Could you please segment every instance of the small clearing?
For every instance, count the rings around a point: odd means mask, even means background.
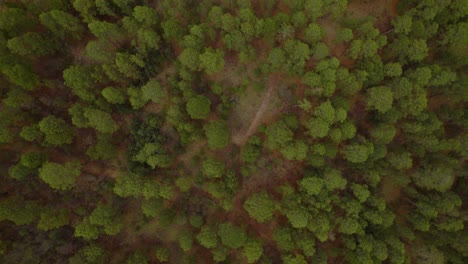
[[[396,201],[401,198],[400,197],[402,194],[402,187],[387,177],[384,177],[381,183],[382,189],[382,196],[388,204]]]
[[[249,137],[253,135],[257,130],[260,125],[270,115],[275,112],[271,110],[268,114],[266,113],[269,108],[272,104],[274,100],[272,100],[272,96],[274,92],[278,85],[278,76],[271,76],[267,85],[267,89],[264,93],[260,104],[256,110],[253,118],[243,130],[242,128],[236,133],[235,133],[232,140],[234,144],[241,146],[245,145]],[[244,111],[244,115],[249,112],[251,111]],[[242,105],[242,103],[239,104]]]

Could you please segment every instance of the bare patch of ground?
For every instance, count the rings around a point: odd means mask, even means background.
[[[391,19],[397,15],[397,11],[396,9],[397,5],[400,0],[355,0],[348,3],[347,14],[351,17],[357,18],[361,18],[365,17],[369,15],[374,16],[377,20],[376,25],[382,33],[389,29]]]
[[[235,145],[243,146],[247,141],[249,137],[255,133],[260,125],[278,114],[281,108],[276,106],[281,102],[276,93],[279,83],[279,77],[274,75],[270,76],[270,77],[266,87],[267,88],[261,97],[252,90],[247,90],[246,94],[242,96],[232,114],[230,123],[234,125],[232,141]]]
[[[388,204],[396,201],[401,197],[402,193],[402,187],[387,177],[384,177],[381,183],[382,189],[382,196]]]
[[[196,155],[203,149],[207,143],[207,141],[205,140],[198,140],[188,146],[187,146],[186,150],[184,154],[178,156],[177,158],[180,163],[184,164],[185,167],[191,171],[194,176],[197,172],[197,166],[193,166],[194,161],[193,160]]]

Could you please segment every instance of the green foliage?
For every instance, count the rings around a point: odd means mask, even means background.
[[[148,143],[144,145],[134,157],[133,160],[138,162],[147,163],[149,166],[153,168],[158,167],[169,167],[172,161],[172,159],[166,154],[164,150],[161,150],[161,146],[159,144],[155,143]]]
[[[223,162],[218,160],[213,157],[209,157],[203,161],[202,166],[202,170],[203,174],[211,178],[218,178],[222,176],[224,172],[225,168],[224,164]]]
[[[178,58],[179,62],[184,66],[193,71],[197,70],[199,66],[200,61],[199,60],[199,56],[200,54],[196,49],[192,48],[185,48],[180,54]]]
[[[156,258],[161,262],[167,262],[169,259],[169,250],[165,248],[157,248],[156,251]]]
[[[201,95],[196,95],[198,96],[192,97],[187,101],[186,108],[187,112],[193,120],[194,119],[206,119],[210,113],[210,107],[211,103],[210,99],[205,96]]]
[[[114,193],[121,197],[129,197],[131,196],[136,197],[140,197],[143,187],[144,181],[143,177],[132,173],[128,173],[124,174],[120,174],[116,181],[113,189]]]
[[[133,10],[133,17],[140,23],[144,26],[146,27],[150,27],[158,24],[158,15],[156,11],[156,10],[147,6],[135,6]]]
[[[11,143],[13,140],[13,133],[6,128],[2,128],[1,130],[0,128],[0,143]]]
[[[395,32],[398,33],[405,34],[409,34],[411,30],[412,26],[412,18],[410,15],[406,14],[405,15],[396,17],[392,22],[391,22],[395,29]]]
[[[319,117],[312,117],[306,122],[305,126],[308,130],[308,134],[313,138],[321,138],[326,137],[328,133],[330,128],[330,124],[325,120]]]
[[[393,167],[399,170],[404,169],[409,169],[411,168],[413,164],[411,156],[411,154],[407,152],[402,152],[404,153],[391,153],[387,156],[388,160]]]
[[[392,108],[393,98],[393,94],[389,87],[382,86],[377,86],[379,87],[373,87],[368,90],[367,105],[369,108],[374,109],[381,113],[385,113],[386,112]]]
[[[113,208],[109,205],[98,204],[98,205],[89,216],[88,218],[91,225],[99,226],[99,228],[109,235],[115,235],[120,232],[123,226],[119,220],[119,216],[117,213],[117,209]]]
[[[150,100],[155,103],[159,103],[163,100],[167,98],[167,92],[165,88],[161,86],[159,82],[154,79],[152,79],[141,88],[142,94],[143,99],[148,101]]]
[[[30,224],[36,220],[39,208],[37,203],[33,201],[25,201],[22,197],[18,196],[11,196],[4,200],[0,204],[0,221],[9,220],[13,222],[17,225],[26,225]]]
[[[296,40],[287,40],[284,44],[284,48],[286,55],[286,59],[287,57],[286,64],[282,67],[291,75],[295,74],[299,75],[303,74],[304,68],[306,62],[310,57],[311,51],[308,45],[300,41]],[[322,53],[321,55],[323,55],[323,51]]]
[[[205,225],[201,229],[197,236],[197,239],[202,246],[209,249],[214,248],[218,243],[218,239],[216,229],[213,227]]]
[[[95,99],[95,96],[92,90],[95,81],[94,76],[94,70],[92,67],[80,66],[71,66],[63,71],[64,84],[72,88],[73,92],[83,100],[86,101],[91,101]]]
[[[296,160],[301,161],[305,159],[307,155],[308,149],[308,147],[304,141],[295,141],[291,142],[286,146],[280,150],[281,153],[286,159],[291,160]]]
[[[298,207],[291,209],[287,210],[286,215],[287,218],[292,227],[297,229],[306,228],[309,222],[310,215],[309,214],[305,208]]]
[[[453,183],[454,179],[454,173],[452,168],[448,166],[441,164],[432,164],[427,166],[415,172],[412,177],[416,185],[422,188],[430,190],[435,190],[440,192],[444,192],[450,189]]]
[[[83,256],[84,254],[86,260],[91,263],[100,263],[105,262],[106,256],[106,255],[105,251],[101,248],[93,244],[91,244],[83,249]]]
[[[91,33],[95,36],[99,38],[103,38],[114,39],[121,33],[121,30],[117,24],[110,23],[110,22],[95,20],[89,23],[88,22],[88,27]]]
[[[40,218],[37,227],[42,230],[47,231],[54,229],[59,228],[68,224],[69,222],[69,212],[67,209],[63,209],[56,211],[50,208],[46,208],[43,212],[40,213]]]
[[[21,164],[17,164],[17,165],[10,166],[8,169],[8,176],[14,179],[19,180],[24,180],[26,177],[34,172],[35,171]]]
[[[258,260],[259,260],[261,256],[263,253],[263,247],[261,242],[256,240],[250,240],[252,241],[248,241],[244,246],[244,254],[247,259],[247,262],[250,263],[254,263]]]
[[[287,255],[282,258],[283,262],[283,263],[288,264],[306,264],[307,262],[303,255],[298,254],[300,255]]]
[[[139,67],[143,64],[145,63],[136,56],[130,54],[126,52],[117,52],[116,55],[115,60],[115,64],[119,72],[127,78],[136,79],[139,77],[140,73]],[[140,65],[137,64],[140,63]]]
[[[332,190],[337,189],[341,190],[345,189],[347,182],[347,180],[342,177],[340,171],[333,169],[327,169],[324,174],[324,182],[327,189]]]
[[[91,41],[86,45],[85,52],[86,57],[94,61],[104,63],[112,63],[114,60],[115,47],[112,44],[112,43],[105,39],[99,39],[97,40]]]
[[[354,37],[352,30],[348,28],[343,28],[337,32],[337,36],[336,37],[337,41],[342,41],[347,42],[351,41]]]
[[[59,10],[52,10],[48,12],[42,13],[39,17],[41,24],[48,28],[53,34],[61,38],[65,38],[66,36],[70,36],[77,39],[81,38],[82,33],[84,29],[80,22],[78,18],[75,17],[69,13]]]
[[[136,110],[137,110],[143,107],[147,102],[148,101],[144,99],[141,89],[140,89],[136,87],[129,87],[127,90],[127,95],[128,93],[130,103],[133,109]]]
[[[266,128],[265,133],[267,135],[268,139],[268,147],[271,149],[275,149],[285,145],[287,143],[293,139],[293,131],[291,131],[284,121],[278,121],[278,122],[271,124]]]
[[[321,191],[325,184],[325,183],[321,178],[313,177],[306,177],[299,181],[299,185],[300,189],[304,191],[309,195],[318,195]]]
[[[396,129],[391,125],[385,124],[381,124],[377,126],[372,130],[371,131],[371,135],[373,138],[375,143],[382,144],[389,144],[393,139],[396,133]]]
[[[247,162],[251,163],[255,162],[259,155],[260,155],[260,151],[259,144],[258,144],[260,140],[258,137],[251,137],[248,142],[248,144],[244,145],[244,146],[241,153],[242,159]]]
[[[220,237],[223,244],[231,248],[236,249],[241,247],[246,243],[247,237],[246,233],[245,232],[242,228],[231,225],[233,224],[228,224],[222,223],[224,224],[219,225],[217,234]]]
[[[231,139],[231,136],[230,131],[226,123],[222,121],[212,121],[204,126],[205,134],[208,140],[208,146],[213,149],[219,149],[223,148],[228,145]]]
[[[125,263],[128,264],[145,264],[149,263],[149,261],[148,257],[144,254],[140,252],[136,252],[130,256],[126,261]]]
[[[64,190],[70,190],[74,186],[76,179],[81,173],[81,165],[77,162],[69,162],[61,164],[60,163],[46,162],[42,166],[39,170],[39,177],[53,189]]]
[[[344,149],[344,158],[348,161],[352,163],[361,163],[366,161],[371,153],[373,152],[373,149],[366,145],[362,145],[353,143],[354,144],[347,145]]]
[[[5,236],[0,243],[0,263],[68,262],[72,264],[93,263],[198,263],[331,263],[467,263],[466,247],[468,243],[463,202],[466,197],[466,116],[468,47],[468,0],[422,0],[396,1],[296,0],[233,1],[51,0],[7,0],[0,8],[0,171],[3,177],[0,192],[0,219]],[[398,15],[387,20],[375,14],[396,8]],[[114,250],[121,245],[134,246],[119,253]],[[392,26],[382,31],[382,23]],[[254,92],[266,92],[263,98]]]
[[[49,42],[42,36],[38,33],[33,32],[29,32],[22,35],[8,40],[7,46],[12,53],[17,54],[23,56],[28,56],[39,57],[44,56],[50,54],[54,52],[54,44]]]
[[[359,229],[359,223],[356,219],[349,217],[343,219],[342,220],[338,229],[339,232],[342,233],[350,235],[356,233]]]
[[[117,146],[113,145],[111,141],[112,138],[107,134],[98,134],[97,142],[96,144],[91,146],[87,149],[86,153],[91,160],[110,160],[116,156],[117,150]]]
[[[211,74],[216,73],[220,71],[224,68],[225,61],[224,60],[224,52],[221,50],[215,50],[208,48],[199,56],[200,67],[205,70],[206,73]]]
[[[305,41],[310,44],[315,44],[322,40],[324,36],[324,32],[323,28],[319,25],[314,23],[312,23],[305,29],[304,36]]]
[[[87,118],[89,126],[95,128],[98,132],[103,133],[112,133],[118,130],[118,127],[116,123],[112,118],[110,114],[100,110],[93,108],[89,107],[84,110],[84,117]]]
[[[147,217],[151,217],[149,218],[155,217],[161,214],[163,207],[162,200],[158,199],[144,199],[141,206],[143,214]]]
[[[116,87],[105,87],[101,92],[102,96],[110,103],[115,104],[122,104],[125,102],[126,98],[125,93],[123,90]]]
[[[24,140],[29,141],[40,140],[43,136],[43,135],[39,127],[39,125],[35,124],[32,125],[23,127],[20,133],[20,135]]]
[[[250,216],[260,223],[268,221],[272,219],[273,213],[275,210],[275,204],[271,197],[265,192],[259,192],[261,193],[256,193],[247,198],[247,199],[244,203],[244,209],[248,212],[249,216]]]
[[[47,159],[45,155],[37,152],[28,152],[23,154],[22,153],[20,160],[20,164],[28,168],[35,169],[39,168],[46,160]]]
[[[316,44],[315,48],[312,52],[315,60],[320,60],[330,55],[330,50],[326,44],[321,42],[317,44]]]
[[[280,227],[281,228],[277,228],[274,230],[274,234],[273,236],[280,250],[285,251],[289,251],[293,250],[295,246],[294,243],[293,238],[292,240],[291,230],[286,228]]]
[[[356,184],[352,183],[350,187],[353,192],[353,193],[360,202],[363,203],[369,198],[370,194],[370,192],[365,185]]]
[[[84,22],[88,22],[96,15],[95,4],[94,6],[94,1],[86,0],[73,0],[72,4],[74,9],[80,13],[83,18]]]
[[[51,115],[42,119],[38,124],[39,130],[44,134],[44,138],[47,143],[56,146],[60,146],[66,144],[71,144],[76,134],[76,130],[72,127],[67,124],[64,120]]]
[[[384,66],[386,76],[393,77],[398,77],[402,75],[402,68],[400,64],[398,63],[389,63]]]
[[[189,252],[192,247],[194,238],[192,233],[190,232],[183,232],[178,241],[180,246],[184,252]]]
[[[10,7],[0,13],[0,29],[9,32],[22,32],[26,30],[30,29],[35,25],[33,20],[28,17],[26,10],[20,8]]]
[[[33,90],[40,84],[40,80],[38,75],[33,72],[29,67],[20,64],[16,64],[12,66],[7,66],[0,68],[3,74],[7,76],[9,81],[27,90]]]

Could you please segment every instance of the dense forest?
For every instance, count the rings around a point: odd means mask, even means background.
[[[80,264],[117,263],[253,263],[272,264],[381,263],[468,264],[468,166],[466,162],[468,154],[468,0],[24,0],[4,0],[0,2],[0,263],[11,264],[59,263]]]

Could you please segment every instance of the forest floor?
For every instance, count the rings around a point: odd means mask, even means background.
[[[264,115],[269,108],[271,104],[272,100],[272,95],[274,92],[278,85],[278,78],[273,76],[268,80],[267,88],[263,95],[261,102],[254,115],[252,120],[248,126],[246,130],[241,129],[238,133],[234,134],[232,139],[233,143],[239,146],[243,146],[248,141],[249,137],[253,135],[264,120],[267,115]]]
[[[229,124],[232,135],[232,144],[228,147],[232,149],[235,145],[241,148],[245,145],[249,138],[256,133],[261,125],[270,123],[277,119],[287,101],[300,98],[305,87],[301,85],[301,81],[278,75],[270,75],[264,84],[263,92],[253,86],[257,79],[251,75],[257,65],[248,65],[245,70],[240,70],[234,57],[226,61],[225,70],[208,78],[214,83],[220,83],[225,87],[236,88],[243,85],[243,80],[249,78],[250,82],[236,99],[237,102],[229,113]],[[278,193],[278,187],[289,184],[294,186],[296,182],[302,175],[301,171],[304,165],[297,162],[282,161],[277,162],[277,153],[270,153],[265,157],[265,161],[258,164],[258,170],[247,177],[241,179],[238,193],[232,199],[232,209],[224,215],[212,216],[226,218],[231,222],[247,226],[250,231],[254,232],[265,240],[265,250],[270,255],[277,255],[279,260],[279,251],[273,237],[274,231],[279,223],[273,221],[268,224],[260,224],[248,216],[243,206],[246,199],[253,193],[265,190],[272,193]],[[347,14],[349,19],[360,19],[371,15],[377,18],[376,24],[382,33],[390,28],[389,20],[396,15],[396,5],[399,0],[378,0],[373,2],[362,0],[353,0],[348,6]],[[141,229],[127,233],[129,243],[142,243],[153,241],[157,237],[165,237],[169,241],[174,242],[177,233],[181,231],[179,225],[171,225],[161,232],[156,219],[145,223],[141,223]],[[321,21],[327,33],[324,41],[330,48],[333,55],[339,58],[343,67],[353,67],[354,61],[346,57],[344,53],[346,49],[344,44],[337,45],[335,41],[336,30],[340,27],[338,23],[328,19]],[[185,166],[192,175],[199,173],[194,164],[194,158],[205,148],[206,140],[196,142],[188,146],[184,154],[178,157],[178,161]],[[393,184],[391,180],[382,180],[382,196],[386,201],[397,204],[402,194],[401,188]],[[201,247],[194,247],[191,251],[197,251],[202,255],[207,255],[205,260],[199,259],[199,263],[211,263],[203,261],[210,258],[208,251]],[[284,93],[292,83],[297,84],[293,92],[296,96],[286,96]],[[147,107],[146,112],[158,112],[157,108]],[[228,159],[228,151],[224,150],[224,158]],[[405,210],[405,206],[399,206],[397,210]],[[197,192],[207,193],[203,190],[197,188]],[[139,221],[131,217],[128,221]],[[356,113],[360,113],[355,106]],[[134,210],[140,210],[138,206]]]
[[[390,22],[397,14],[397,6],[400,0],[376,0],[372,1],[366,0],[355,0],[348,3],[347,13],[350,18],[362,18],[370,15],[376,18],[375,26],[382,32],[384,32],[388,30],[390,26]]]

